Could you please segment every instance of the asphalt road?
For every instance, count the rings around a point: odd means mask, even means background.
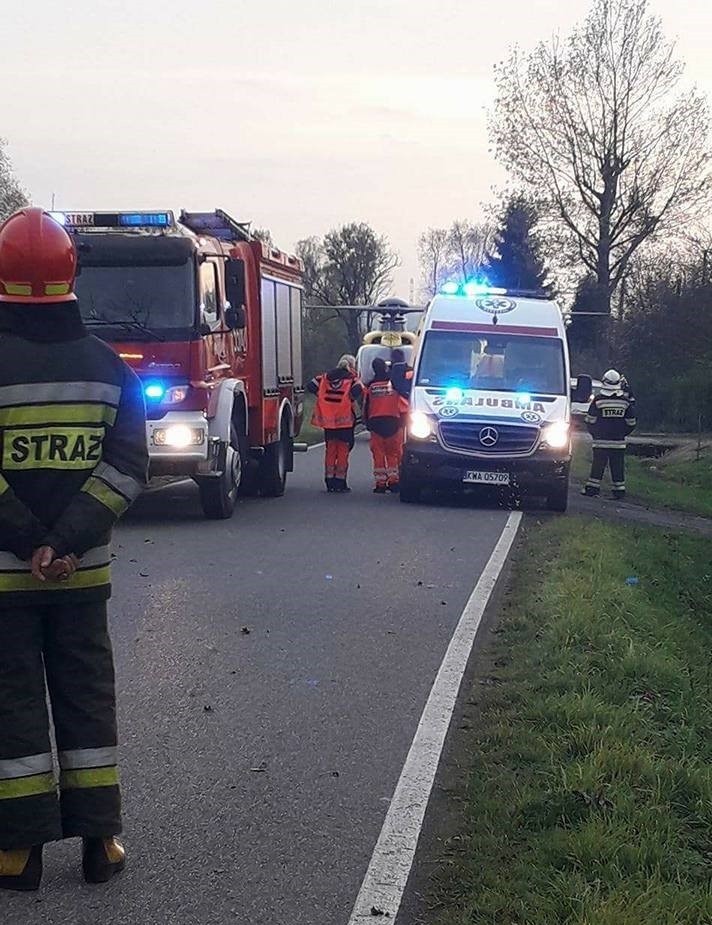
[[[284,499],[245,500],[229,523],[203,521],[192,485],[183,485],[143,497],[117,532],[112,619],[119,685],[127,850],[130,864],[123,876],[106,887],[88,887],[80,880],[77,842],[49,846],[45,853],[45,878],[39,895],[0,895],[0,921],[5,925],[215,925],[266,923],[273,925],[346,925],[430,688],[460,614],[505,524],[507,513],[490,506],[401,505],[396,497],[372,496],[368,447],[361,437],[353,455],[350,496],[327,495],[323,490],[321,449],[299,457]]]

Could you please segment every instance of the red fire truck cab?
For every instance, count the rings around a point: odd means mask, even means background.
[[[152,476],[190,476],[197,482],[205,515],[210,518],[230,518],[239,494],[282,495],[293,464],[294,439],[301,426],[303,403],[302,358],[302,268],[299,260],[255,239],[246,227],[219,210],[209,213],[182,213],[177,221],[171,212],[53,213],[75,237],[81,264],[76,288],[83,318],[90,331],[108,342],[135,370],[143,383],[148,415],[147,432]]]

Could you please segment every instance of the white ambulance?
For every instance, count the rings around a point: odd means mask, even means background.
[[[567,507],[571,453],[571,403],[590,396],[591,379],[582,375],[570,389],[570,367],[564,320],[559,306],[548,297],[530,293],[518,293],[470,284],[451,288],[431,300],[422,322],[412,382],[411,403],[401,475],[400,497],[404,503],[416,501],[425,487],[450,489],[489,486],[545,497],[548,509],[563,512]]]

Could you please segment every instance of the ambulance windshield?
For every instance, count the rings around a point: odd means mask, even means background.
[[[76,290],[82,315],[87,325],[133,324],[135,331],[140,333],[139,325],[155,330],[191,328],[195,323],[195,294],[194,270],[191,261],[179,266],[116,266],[83,266],[77,281]]]
[[[566,395],[564,353],[559,338],[530,336],[430,331],[425,336],[418,372],[418,385],[441,388],[455,387],[504,392],[527,392],[550,395]]]

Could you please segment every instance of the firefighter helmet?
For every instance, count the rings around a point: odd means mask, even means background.
[[[601,393],[604,394],[611,394],[621,392],[623,388],[623,379],[619,372],[614,369],[610,369],[603,375]]]
[[[33,303],[47,304],[68,302],[76,300],[73,290],[77,267],[77,253],[71,237],[60,224],[41,208],[27,207],[16,212],[0,226],[0,302]]]

